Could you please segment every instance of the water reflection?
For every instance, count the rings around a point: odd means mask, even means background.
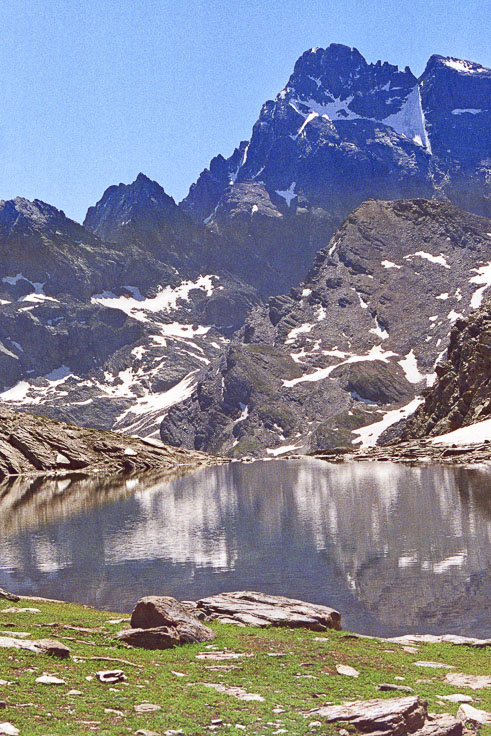
[[[308,460],[260,462],[249,465],[236,463],[167,479],[78,479],[19,481],[0,491],[0,586],[85,602],[117,610],[129,610],[140,595],[165,592],[180,598],[191,598],[231,589],[251,588],[333,605],[342,611],[344,627],[367,633],[388,634],[416,631],[491,635],[489,604],[491,597],[491,471],[436,466],[413,468],[392,464],[351,464],[330,466],[320,461]]]

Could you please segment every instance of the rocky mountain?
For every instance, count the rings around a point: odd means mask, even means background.
[[[168,406],[188,395],[201,368],[219,353],[229,333],[243,323],[246,313],[258,302],[254,290],[226,274],[200,273],[190,261],[177,270],[168,255],[176,243],[169,238],[169,249],[162,234],[161,249],[145,246],[144,237],[121,238],[119,243],[108,243],[68,218],[60,211],[42,202],[18,199],[0,203],[0,388],[0,400],[14,408],[31,411],[88,426],[119,429],[143,435],[158,433],[159,423]],[[139,183],[156,193],[157,186],[147,180]],[[177,220],[188,218],[172,205]]]
[[[0,401],[18,410],[37,412],[83,425],[157,437],[162,420],[162,437],[173,444],[235,454],[273,454],[289,447],[304,451],[352,442],[352,431],[379,420],[386,424],[388,412],[413,403],[444,349],[451,325],[478,305],[489,283],[490,240],[489,207],[491,71],[471,62],[433,55],[419,80],[408,70],[386,63],[368,64],[357,50],[334,44],[325,49],[313,49],[301,55],[284,90],[263,105],[249,141],[242,141],[229,159],[217,155],[179,205],[156,183],[140,173],[133,183],[110,186],[80,225],[49,204],[19,198],[0,204]],[[355,436],[369,442],[379,429]]]
[[[403,425],[399,434],[400,439],[404,440],[445,434],[476,423],[491,419],[491,297],[466,319],[458,318],[451,332],[446,358],[436,366],[437,379],[432,387],[426,391],[424,401],[415,413]]]
[[[415,410],[421,390],[435,380],[435,365],[443,360],[451,326],[479,305],[491,282],[491,222],[487,219],[465,212],[448,203],[414,200],[379,202],[369,200],[348,216],[326,249],[320,251],[304,283],[286,295],[270,298],[267,306],[256,308],[218,361],[214,361],[190,398],[169,410],[160,430],[163,442],[223,454],[277,455],[289,451],[307,452],[339,445],[374,442],[386,426]]]
[[[232,271],[257,286],[264,296],[284,292],[305,275],[317,250],[324,247],[348,213],[369,197],[383,200],[418,197],[448,199],[462,208],[490,217],[490,185],[491,71],[476,63],[432,55],[421,78],[417,79],[407,66],[403,71],[388,63],[368,64],[358,50],[332,43],[327,49],[315,48],[301,55],[286,86],[276,97],[263,105],[249,141],[241,143],[228,160],[217,156],[201,175],[179,207],[226,242],[221,258]]]

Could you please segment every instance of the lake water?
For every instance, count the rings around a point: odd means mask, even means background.
[[[290,596],[335,607],[341,612],[343,628],[376,635],[392,635],[410,632],[491,636],[491,470],[436,466],[410,467],[388,463],[358,463],[331,465],[315,459],[229,464],[167,479],[99,479],[91,478],[16,480],[10,487],[0,486],[0,588],[81,602],[117,611],[130,611],[139,597],[150,594],[169,594],[181,599],[194,599],[222,591],[248,589]]]

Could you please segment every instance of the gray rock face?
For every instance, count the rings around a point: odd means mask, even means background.
[[[324,631],[329,628],[341,629],[341,617],[338,611],[325,606],[305,602],[280,596],[276,596],[250,591],[240,591],[238,592],[224,593],[197,601],[197,610],[205,614],[208,620],[221,620],[225,619],[230,623],[234,622],[240,625],[261,626],[283,626],[291,628],[305,628],[316,631]]]
[[[429,436],[441,435],[486,419],[491,416],[491,299],[487,299],[481,308],[471,314],[467,319],[458,319],[451,332],[446,359],[436,367],[437,379],[434,385],[425,392],[425,400],[416,412],[400,429],[400,439],[405,440]]]
[[[450,330],[487,294],[485,273],[491,260],[491,221],[465,212],[449,204],[419,200],[391,202],[367,201],[349,216],[331,240],[329,247],[319,252],[305,281],[288,295],[271,298],[266,307],[253,310],[245,325],[198,383],[194,395],[169,411],[160,428],[163,442],[221,454],[264,456],[296,451],[301,453],[342,446],[357,447],[355,429],[381,421],[387,411],[396,410],[391,421],[397,421],[418,406],[411,402],[446,364],[443,360]]]

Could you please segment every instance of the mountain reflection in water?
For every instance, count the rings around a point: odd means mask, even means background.
[[[409,467],[394,464],[358,463],[330,465],[316,459],[224,465],[170,478],[110,479],[90,478],[18,480],[0,488],[0,587],[86,603],[118,611],[128,611],[141,595],[166,593],[185,600],[228,590],[248,588],[328,604],[342,611],[343,628],[379,635],[420,632],[491,636],[489,601],[491,597],[491,470],[483,468],[468,469],[439,466]]]

